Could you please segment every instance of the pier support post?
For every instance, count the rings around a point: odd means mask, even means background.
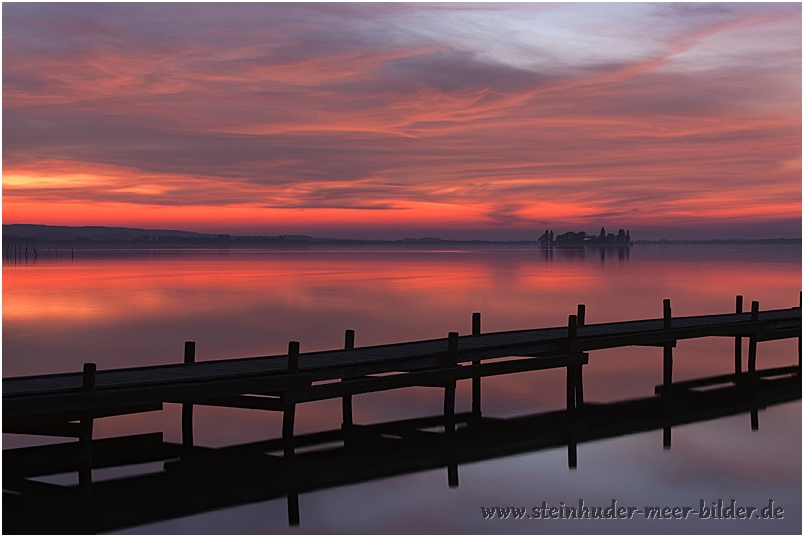
[[[583,397],[582,386],[582,370],[580,365],[568,365],[566,368],[566,395],[567,411],[572,415],[582,404]],[[572,353],[573,342],[577,337],[577,327],[582,324],[583,318],[585,314],[585,307],[579,304],[578,309],[579,316],[570,315],[568,319],[568,351]]]
[[[295,403],[285,401],[283,411],[283,426],[282,431],[284,451],[284,457],[289,458],[294,455],[294,440],[293,436],[295,416]],[[288,357],[287,374],[298,374],[299,364],[299,342],[291,341],[288,346]]]
[[[576,396],[577,398],[576,388],[577,374],[576,370],[577,366],[570,365],[566,367],[567,372],[566,381],[566,397],[567,411],[572,415],[576,408]]]
[[[577,469],[577,442],[573,436],[571,432],[568,442],[568,467],[573,470]]]
[[[86,486],[91,485],[92,479],[91,471],[92,463],[93,414],[91,410],[86,410],[80,420],[79,439],[79,486]],[[82,391],[87,392],[93,392],[95,388],[96,371],[96,363],[85,363],[83,367]]]
[[[578,410],[582,410],[584,402],[583,383],[583,378],[582,374],[583,370],[583,365],[577,365],[576,368],[576,383],[575,387],[576,403],[575,405]]]
[[[81,507],[83,511],[83,533],[95,533],[94,524],[95,514],[94,493],[92,483],[92,448],[93,426],[93,414],[92,410],[85,410],[80,420],[79,439],[79,454],[78,467],[79,487],[81,495]],[[85,363],[83,368],[82,391],[89,392],[94,391],[96,376],[96,363]]]
[[[570,315],[568,319],[568,352],[572,353],[573,351],[571,347],[574,340],[576,339],[577,335],[578,317],[575,315]]]
[[[742,338],[739,336],[735,336],[735,383],[736,385],[737,379],[742,372]],[[736,295],[736,313],[742,313],[743,307],[743,295]]]
[[[444,408],[445,428],[445,433],[447,457],[448,475],[448,484],[450,488],[458,487],[458,476],[456,442],[455,415],[456,380],[449,380],[445,386]],[[448,336],[447,366],[457,366],[458,358],[458,340],[459,334],[456,332],[450,332]]]
[[[477,423],[481,417],[481,376],[472,377],[472,419]],[[481,315],[478,311],[472,314],[472,335],[481,335]],[[472,365],[481,365],[481,360],[473,360]]]
[[[353,418],[352,395],[350,394],[342,397],[342,430],[344,445],[351,445],[353,429]],[[354,349],[354,330],[345,330],[345,340],[344,349]]]
[[[296,406],[294,402],[289,403],[285,401],[283,412],[283,421],[282,432],[284,457],[289,476],[288,480],[290,484],[287,497],[288,513],[288,521],[290,526],[298,526],[300,522],[299,505],[298,493],[294,490],[293,483],[295,479],[295,451],[294,432],[295,412]],[[299,352],[300,346],[299,342],[291,341],[288,345],[288,355],[287,370],[288,374],[296,374],[299,370]]]
[[[673,356],[673,348],[672,342],[663,345],[663,383],[664,391],[661,393],[665,401],[665,414],[668,416],[672,415],[673,404],[672,397]],[[663,328],[667,330],[671,329],[672,325],[672,313],[670,299],[663,299]],[[671,449],[671,427],[668,426],[663,429],[663,449]]]
[[[583,406],[583,380],[582,373],[583,365],[573,366],[574,382],[574,407],[580,410]],[[585,304],[577,304],[577,326],[585,326],[585,314],[586,308]]]
[[[756,358],[757,338],[757,334],[753,333],[749,339],[748,362],[748,372],[753,376],[756,371]],[[759,305],[759,301],[752,301],[751,308],[751,321],[758,321]]]
[[[182,403],[182,445],[187,448],[193,447],[193,403]],[[186,340],[184,348],[184,363],[186,364],[195,362],[195,342]]]

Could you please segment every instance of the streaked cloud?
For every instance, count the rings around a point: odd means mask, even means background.
[[[632,228],[634,236],[799,235],[801,224],[801,5],[795,4],[155,4],[3,4],[3,222],[167,227],[237,233],[306,233],[331,236],[392,237],[431,234],[452,237],[525,238],[548,226],[561,230],[601,225]]]

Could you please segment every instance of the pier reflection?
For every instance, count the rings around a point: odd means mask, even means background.
[[[5,533],[88,533],[105,532],[224,508],[286,497],[289,525],[303,524],[303,500],[298,495],[318,490],[446,467],[445,486],[458,487],[459,465],[567,446],[569,468],[584,467],[577,450],[580,443],[663,429],[663,447],[669,449],[672,427],[741,414],[751,415],[745,429],[758,430],[760,409],[801,399],[800,365],[755,371],[749,374],[702,378],[657,386],[657,396],[600,404],[576,399],[564,410],[504,419],[491,418],[473,413],[456,413],[446,404],[444,415],[364,425],[351,422],[351,416],[337,429],[273,439],[220,448],[210,448],[163,441],[162,432],[91,441],[91,471],[87,471],[81,442],[3,450],[3,528]],[[146,473],[93,482],[93,472],[141,464]],[[56,484],[48,476],[79,474],[74,483]]]

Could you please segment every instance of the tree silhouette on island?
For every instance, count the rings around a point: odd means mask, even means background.
[[[541,246],[545,247],[554,246],[609,246],[618,247],[629,246],[633,244],[630,235],[630,231],[620,228],[617,235],[610,233],[606,234],[605,228],[601,227],[599,235],[587,235],[585,231],[577,232],[569,232],[555,236],[552,230],[547,230],[540,236],[538,240]]]

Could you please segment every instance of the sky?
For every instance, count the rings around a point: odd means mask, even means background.
[[[802,8],[800,3],[568,4],[447,3],[443,4],[48,4],[4,3],[2,7],[3,223],[124,226],[221,233],[366,238],[536,239],[547,228],[560,232],[628,229],[633,239],[801,237],[802,155]]]

